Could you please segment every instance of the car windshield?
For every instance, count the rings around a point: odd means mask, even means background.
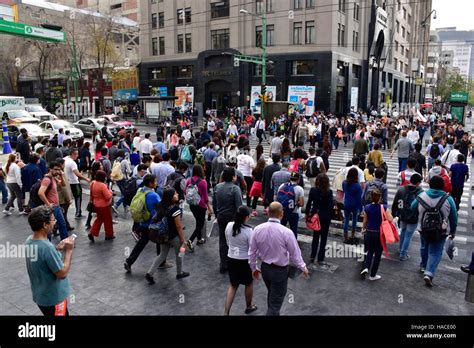
[[[117,116],[111,116],[110,118],[112,122],[119,122],[120,120],[121,119]]]
[[[42,112],[46,111],[42,106],[36,105],[32,105],[28,106],[29,111],[32,112]]]
[[[96,123],[100,125],[105,125],[105,120],[103,119],[98,119],[94,121],[96,122]]]
[[[12,119],[28,117],[31,117],[31,115],[27,112],[24,110],[14,110],[16,111],[12,111],[8,112],[9,118]]]
[[[69,122],[65,121],[58,121],[60,122],[56,122],[52,123],[54,129],[59,129],[61,128],[66,129],[70,129],[75,127]]]
[[[17,128],[22,129],[22,128],[26,129],[28,133],[41,133],[42,131],[42,129],[38,126],[34,124],[22,124]]]

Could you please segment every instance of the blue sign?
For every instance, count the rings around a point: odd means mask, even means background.
[[[114,96],[114,100],[123,101],[128,101],[137,100],[138,96],[138,89],[123,89],[119,90],[116,90],[113,92]]]
[[[167,87],[159,87],[159,95],[160,97],[164,97],[168,96],[168,94]]]

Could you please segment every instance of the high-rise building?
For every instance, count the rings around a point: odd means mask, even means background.
[[[71,7],[82,9],[86,9],[92,11],[99,12],[103,14],[109,14],[113,16],[123,16],[135,21],[138,21],[139,16],[138,12],[139,6],[138,7],[139,0],[70,0],[50,0],[50,2],[61,4]]]
[[[440,28],[436,30],[438,36],[439,36],[443,51],[452,51],[453,55],[449,66],[447,66],[448,72],[455,68],[459,70],[460,75],[467,79],[474,79],[474,30],[468,31],[459,31],[454,27],[447,28]]]

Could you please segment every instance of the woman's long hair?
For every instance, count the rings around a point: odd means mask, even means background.
[[[12,163],[16,162],[17,158],[15,154],[10,154],[8,158],[7,164],[6,167],[6,174],[10,173],[9,172],[10,167]]]
[[[264,149],[262,145],[260,144],[259,143],[256,147],[256,160],[259,161],[263,153],[264,153]]]
[[[321,173],[317,176],[315,185],[323,194],[327,194],[329,191],[329,185],[330,187],[329,179],[327,175],[323,173]]]
[[[265,169],[266,163],[264,159],[260,159],[259,161],[258,159],[256,166],[252,172],[252,175],[255,176],[261,173],[263,173],[264,169]]]
[[[288,139],[289,138],[284,138],[282,144],[281,149],[281,153],[284,154],[292,153],[291,152],[291,148],[290,143]]]
[[[233,231],[232,236],[234,237],[241,233],[241,227],[245,225],[245,219],[250,216],[251,212],[250,208],[244,205],[243,205],[238,208],[234,218],[234,224],[232,228]]]
[[[157,206],[157,216],[164,217],[167,213],[170,207],[173,206],[173,198],[176,192],[175,188],[166,187],[163,192],[162,198],[160,202]]]
[[[347,179],[348,184],[354,184],[359,182],[358,177],[358,171],[356,168],[352,168],[348,171],[346,181]]]

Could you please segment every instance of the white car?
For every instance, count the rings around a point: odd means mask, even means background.
[[[27,111],[34,117],[40,120],[40,122],[52,120],[58,120],[59,118],[45,110],[41,105],[37,104],[30,104],[25,106],[26,111]]]
[[[42,128],[35,124],[29,123],[22,123],[18,124],[15,124],[8,126],[8,132],[11,138],[10,141],[13,147],[16,147],[16,140],[20,134],[21,129],[26,129],[28,135],[31,139],[33,146],[44,138],[49,138],[49,134],[46,133]]]
[[[57,120],[53,121],[47,121],[43,122],[38,126],[40,127],[53,138],[57,137],[59,133],[59,129],[63,128],[65,133],[68,129],[70,131],[70,135],[74,141],[75,140],[83,137],[84,135],[82,131],[74,126],[73,124],[67,121],[63,120]]]

